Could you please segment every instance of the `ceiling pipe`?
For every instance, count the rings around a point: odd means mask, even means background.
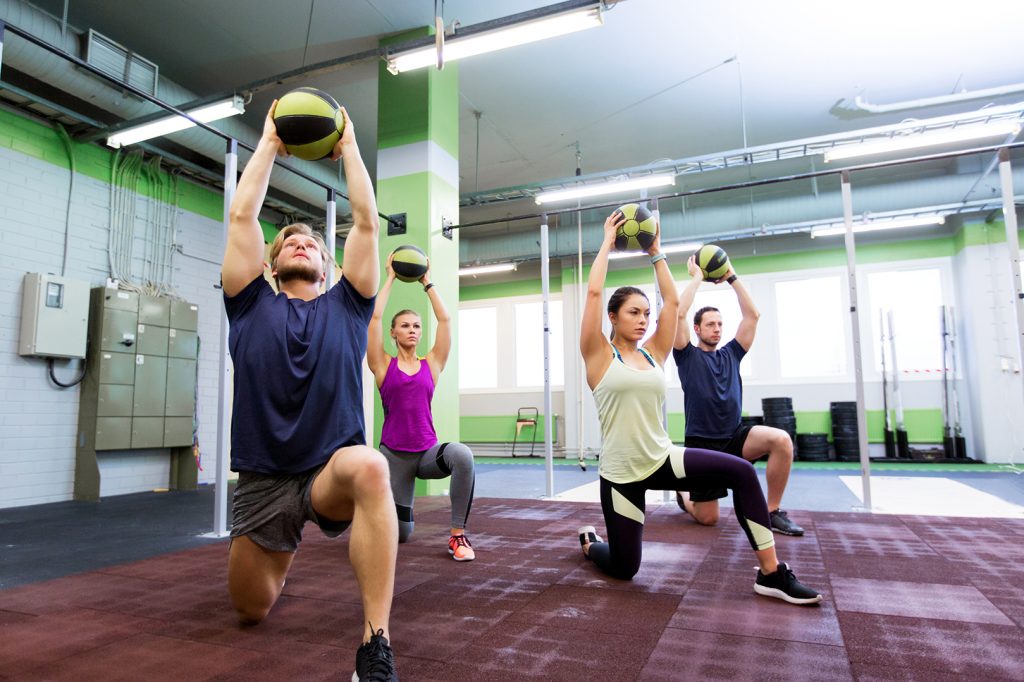
[[[731,235],[745,235],[755,231],[765,236],[772,233],[771,225],[786,226],[785,233],[791,225],[829,222],[842,212],[838,187],[831,191],[819,191],[817,196],[812,194],[772,196],[756,200],[752,217],[750,205],[744,202],[714,205],[687,205],[684,210],[678,199],[662,199],[660,203],[663,241],[668,243]],[[951,202],[959,199],[975,177],[977,173],[964,173],[958,175],[872,185],[861,183],[853,186],[858,213],[880,213],[939,206],[947,207],[960,205]],[[531,231],[472,236],[474,228],[467,228],[460,238],[460,265],[491,262],[535,260],[538,256],[535,234]],[[596,210],[583,210],[583,250],[595,253],[601,240],[601,225],[608,212]],[[574,256],[578,248],[576,231],[556,229],[551,232],[551,257]],[[990,197],[999,196],[999,179],[987,178],[977,188],[975,196]],[[1024,167],[1014,169],[1014,183],[1024,187]],[[471,219],[463,208],[463,220]],[[500,226],[500,217],[494,220]]]
[[[972,91],[965,91],[949,95],[896,102],[889,104],[873,104],[865,100],[859,95],[855,97],[852,109],[875,114],[887,113],[912,109],[951,104],[978,99],[998,97],[1015,93],[1024,92],[1024,83]]]
[[[3,48],[3,66],[13,68],[126,120],[152,115],[155,105],[138,99],[77,68],[69,62],[9,32]],[[70,28],[64,33],[59,20],[31,5],[15,0],[0,0],[0,19],[70,54],[80,55],[81,33]],[[276,166],[271,175],[271,187],[313,206],[325,206],[326,196],[324,188]],[[172,141],[218,163],[223,163],[223,140],[199,127],[166,136]],[[337,170],[324,164],[291,160],[293,166],[326,185],[345,189]],[[260,136],[259,132],[235,120],[225,118],[210,125],[242,143],[255,146]],[[197,95],[160,76],[158,91],[161,100],[173,106],[195,101]],[[350,210],[348,202],[339,200],[336,213],[342,217]]]

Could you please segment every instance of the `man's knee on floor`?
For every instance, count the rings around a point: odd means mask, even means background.
[[[240,626],[253,626],[258,624],[266,617],[270,610],[270,606],[260,607],[250,604],[243,605],[235,604],[235,609]]]
[[[714,526],[719,522],[720,511],[717,504],[713,505],[708,505],[696,503],[693,510],[693,517],[696,522],[702,525],[710,526]]]

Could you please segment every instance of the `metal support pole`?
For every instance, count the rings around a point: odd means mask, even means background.
[[[845,245],[847,260],[849,295],[856,387],[857,419],[862,480],[863,508],[869,512],[872,507],[870,481],[870,460],[868,444],[865,403],[865,395],[857,291],[855,244],[853,226],[852,196],[848,171],[843,171],[841,177],[841,189],[845,229]]]
[[[1004,219],[1009,262],[1011,270],[1011,280],[1017,324],[1016,333],[1018,352],[1018,366],[1024,365],[1024,292],[1022,286],[1018,224],[1014,199],[1014,192],[1012,172],[1008,149],[1004,148],[999,151],[999,167],[1001,183]],[[1024,382],[1020,383],[1024,388]]]
[[[222,304],[220,308],[220,347],[218,393],[216,468],[215,473],[215,502],[213,531],[206,535],[214,537],[224,537],[228,535],[227,520],[228,503],[227,494],[229,467],[230,408],[229,399],[230,379],[229,368],[228,323],[225,309]],[[224,243],[226,247],[230,216],[230,207],[234,197],[237,181],[237,145],[234,139],[227,141],[225,159],[224,194]]]
[[[2,64],[3,48],[5,36],[6,23],[0,19],[0,68],[2,68]]]
[[[326,276],[326,290],[330,290],[334,283],[335,270],[334,265],[336,249],[336,191],[332,188],[328,188],[327,193],[326,212],[325,241],[329,257]]]
[[[543,351],[544,373],[544,429],[546,484],[546,496],[549,500],[554,497],[553,468],[552,423],[554,417],[552,410],[552,395],[550,375],[550,355],[549,300],[550,296],[549,287],[549,243],[547,214],[542,214],[540,230],[541,264],[542,269],[541,276],[543,300]]]

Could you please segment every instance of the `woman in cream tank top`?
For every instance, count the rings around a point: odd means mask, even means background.
[[[667,387],[663,366],[674,342],[679,297],[665,255],[660,250],[660,232],[648,251],[664,304],[653,332],[645,342],[651,320],[650,304],[641,289],[621,286],[610,296],[606,311],[613,331],[609,340],[602,331],[602,303],[609,253],[614,245],[616,231],[626,218],[617,210],[605,220],[602,245],[591,268],[582,321],[580,348],[585,362],[587,382],[593,392],[601,425],[602,443],[599,469],[601,500],[608,540],[603,542],[592,525],[579,528],[579,539],[585,555],[607,574],[625,580],[633,578],[641,564],[646,490],[688,490],[692,487],[724,487],[733,490],[735,514],[759,562],[754,588],[756,593],[803,605],[821,602],[821,595],[798,582],[788,565],[777,560],[766,501],[751,462],[715,451],[674,446],[661,422]]]

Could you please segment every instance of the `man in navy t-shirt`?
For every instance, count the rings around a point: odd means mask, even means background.
[[[673,354],[684,393],[685,446],[721,451],[752,461],[767,455],[767,498],[772,530],[787,535],[803,535],[804,530],[789,519],[787,513],[780,509],[781,500],[789,475],[793,458],[793,445],[787,431],[763,425],[745,426],[741,424],[742,384],[739,372],[740,362],[752,346],[759,314],[749,294],[730,265],[727,274],[715,283],[726,281],[736,292],[742,316],[735,338],[718,350],[722,332],[722,317],[717,308],[705,307],[695,312],[693,329],[699,343],[691,344],[687,315],[704,276],[692,255],[687,265],[692,280],[681,295]],[[719,517],[719,499],[729,494],[725,488],[677,493],[677,504],[701,524],[714,525]]]
[[[231,468],[240,474],[233,496],[228,576],[229,593],[241,623],[261,622],[279,597],[307,520],[332,538],[351,526],[350,559],[359,586],[365,616],[362,643],[356,654],[356,679],[364,679],[371,670],[379,680],[397,680],[388,634],[397,549],[397,521],[390,488],[388,463],[380,453],[366,446],[363,420],[361,370],[379,277],[377,210],[372,185],[356,143],[353,126],[345,112],[345,127],[331,158],[343,160],[354,224],[346,240],[341,280],[323,295],[321,289],[332,261],[322,238],[303,223],[286,226],[270,247],[270,268],[280,292],[276,294],[264,276],[264,237],[258,220],[276,156],[286,153],[272,117],[276,101],[266,119],[260,142],[240,178],[231,208],[221,279],[230,327],[229,345],[234,369],[234,397],[231,431]]]

